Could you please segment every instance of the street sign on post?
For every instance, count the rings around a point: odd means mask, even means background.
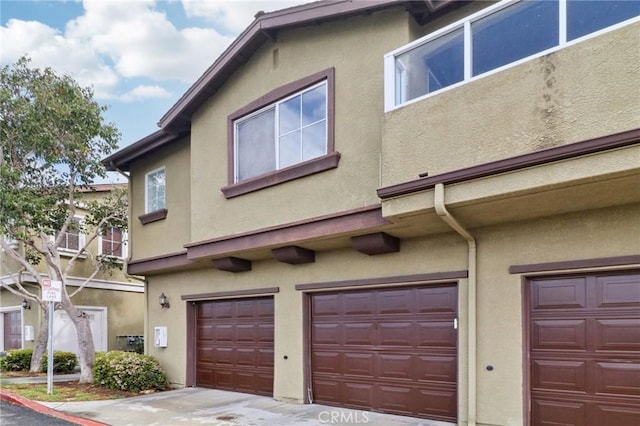
[[[49,313],[48,317],[49,321],[48,332],[48,348],[47,371],[47,394],[52,394],[53,392],[53,342],[53,326],[55,302],[61,302],[62,288],[62,282],[60,281],[48,279],[42,279],[42,299],[49,302]]]
[[[62,286],[62,281],[53,280],[49,279],[42,279],[42,297],[43,301],[56,302],[61,302]]]

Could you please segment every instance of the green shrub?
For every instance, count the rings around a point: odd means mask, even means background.
[[[17,350],[9,350],[5,356],[0,359],[0,371],[18,371],[29,370],[33,351],[32,349],[19,349]]]
[[[30,367],[33,349],[21,349],[17,350],[8,350],[6,356],[0,358],[0,371],[28,371]],[[75,354],[70,352],[54,351],[54,360],[53,369],[55,373],[73,373],[77,363],[77,359]],[[42,359],[41,366],[41,372],[47,372],[47,354],[45,353]]]
[[[161,390],[165,388],[168,382],[166,376],[159,363],[154,357],[133,352],[112,351],[96,353],[93,372],[94,378],[94,384],[104,386],[111,389],[118,390],[138,392],[145,390]]]
[[[58,351],[54,351],[54,357],[53,370],[55,373],[59,373],[66,374],[73,373],[75,368],[77,365],[77,358],[75,354],[70,352]],[[42,358],[41,367],[41,371],[46,372],[48,371],[48,357],[46,353]]]

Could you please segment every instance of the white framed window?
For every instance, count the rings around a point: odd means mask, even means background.
[[[165,199],[166,195],[166,174],[165,167],[162,167],[145,174],[145,214],[163,209],[166,207],[166,203]]]
[[[328,151],[328,85],[326,80],[299,91],[238,119],[233,121],[234,142],[234,182],[236,183],[274,171],[326,155]]]
[[[121,259],[127,258],[128,252],[128,233],[116,227],[109,227],[103,231],[99,238],[98,245],[98,254],[103,255],[112,256]]]
[[[385,111],[389,111],[407,103],[422,99],[434,93],[451,88],[555,51],[614,29],[640,21],[640,0],[503,0],[385,55]]]
[[[82,217],[74,217],[72,221],[69,225],[60,242],[58,249],[61,253],[74,253],[80,250],[85,245],[85,236],[82,230]],[[57,239],[60,233],[57,233],[54,238]]]

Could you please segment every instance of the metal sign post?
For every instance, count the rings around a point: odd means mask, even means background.
[[[42,299],[49,302],[48,309],[48,347],[47,370],[47,394],[53,394],[53,366],[54,362],[53,347],[53,327],[55,302],[61,302],[62,286],[62,282],[48,279],[42,279]]]

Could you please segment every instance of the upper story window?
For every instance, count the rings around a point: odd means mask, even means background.
[[[148,213],[164,209],[166,205],[165,199],[166,193],[165,168],[163,167],[145,174],[145,197],[146,201],[145,206],[145,213]]]
[[[637,21],[640,14],[640,1],[616,0],[591,1],[575,0],[547,0],[523,1],[505,0],[409,44],[385,56],[385,110],[390,110],[409,101],[427,96],[431,93],[469,81],[486,74],[556,50],[604,29],[611,29]]]
[[[339,156],[334,150],[333,130],[334,122],[333,112],[334,70],[331,68],[276,89],[229,116],[229,185],[221,189],[227,198],[229,198],[332,168],[337,167]]]
[[[126,233],[120,229],[115,227],[108,227],[101,235],[99,243],[99,254],[121,258],[125,258],[127,254]]]
[[[82,222],[81,218],[77,217],[72,220],[72,221],[67,228],[66,232],[63,235],[60,243],[58,249],[63,252],[75,252],[79,251],[84,244],[84,235],[81,230],[82,228]],[[60,234],[59,232],[55,237],[57,239]]]
[[[327,83],[324,81],[273,104],[247,117],[236,120],[234,124],[235,142],[235,183],[324,155],[327,151]]]

